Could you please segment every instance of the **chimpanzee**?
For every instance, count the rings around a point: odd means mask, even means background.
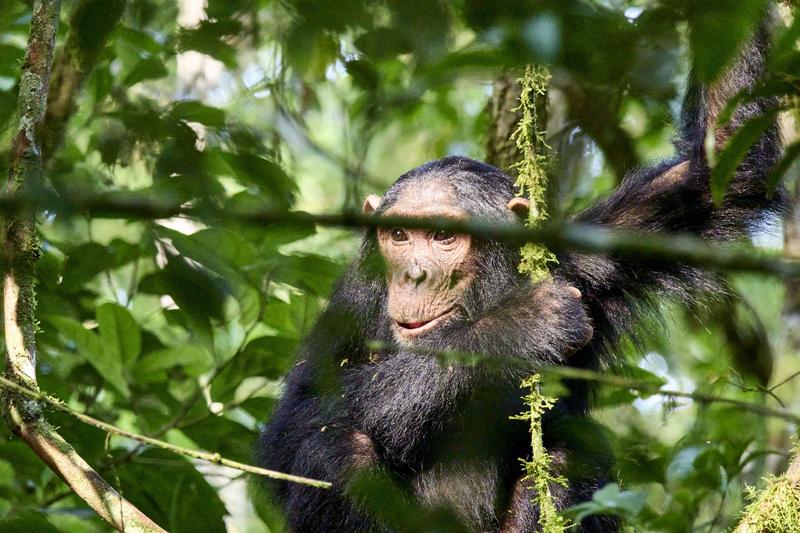
[[[594,369],[610,356],[617,338],[630,332],[658,295],[692,301],[721,288],[717,277],[692,266],[657,260],[561,253],[550,280],[533,284],[518,272],[519,249],[505,243],[455,233],[399,228],[367,230],[356,260],[344,276],[302,348],[298,363],[287,378],[285,394],[258,442],[257,461],[262,467],[334,482],[327,491],[293,483],[267,483],[274,498],[282,505],[293,532],[392,531],[392,524],[376,517],[348,492],[353,474],[374,468],[390,474],[424,508],[448,508],[474,531],[530,532],[540,527],[532,492],[523,478],[519,459],[528,455],[530,440],[526,425],[508,418],[524,410],[519,382],[546,363]],[[752,86],[762,73],[769,38],[763,27],[745,45],[729,71],[711,87],[689,84],[674,158],[631,173],[610,197],[575,217],[578,222],[651,232],[688,233],[717,242],[739,239],[783,208],[782,192],[767,194],[766,175],[781,155],[778,125],[770,127],[738,167],[721,206],[711,203],[705,136],[731,97]],[[368,197],[363,209],[378,216],[477,218],[511,224],[527,211],[527,201],[516,197],[512,179],[496,168],[462,157],[448,157],[422,165],[401,176],[382,197]],[[546,421],[544,437],[556,469],[569,477],[568,487],[552,486],[557,505],[561,508],[586,500],[607,478],[607,465],[577,447],[562,422],[585,416],[590,394],[586,385],[575,381]],[[745,121],[776,106],[769,98],[750,98],[738,106],[731,121],[712,132],[718,150]],[[508,366],[444,364],[431,351],[491,353],[494,358],[525,362]],[[611,531],[618,527],[612,518],[592,517],[580,524],[584,531]]]

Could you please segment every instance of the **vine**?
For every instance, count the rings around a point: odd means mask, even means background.
[[[538,506],[539,514],[539,523],[542,533],[561,533],[568,527],[568,523],[558,512],[550,490],[551,485],[556,484],[566,486],[567,482],[563,476],[556,476],[551,473],[551,458],[544,447],[542,437],[542,417],[545,412],[552,408],[556,399],[542,395],[540,389],[541,379],[539,374],[535,374],[522,382],[522,386],[530,390],[523,398],[529,410],[510,418],[529,421],[531,437],[531,453],[530,460],[521,459],[525,474],[523,481],[530,482],[530,487],[534,492],[534,503]]]
[[[530,203],[527,223],[530,228],[539,227],[548,217],[545,201],[545,194],[549,164],[544,128],[539,124],[540,118],[536,103],[537,98],[541,99],[546,97],[551,76],[548,70],[543,67],[529,65],[520,81],[521,89],[519,104],[513,111],[521,111],[521,118],[517,128],[512,134],[512,138],[515,142],[522,156],[521,160],[512,167],[518,171],[516,183],[520,196],[528,196]],[[556,262],[556,256],[540,243],[526,243],[522,249],[522,258],[519,267],[520,272],[529,274],[533,282],[549,278],[548,263]]]

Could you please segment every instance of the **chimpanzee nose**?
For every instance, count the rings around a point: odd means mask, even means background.
[[[406,271],[406,276],[408,280],[413,282],[417,286],[423,282],[426,278],[427,274],[426,270],[421,267],[418,263],[413,263]]]

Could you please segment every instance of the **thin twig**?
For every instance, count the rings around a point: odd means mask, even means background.
[[[61,401],[42,392],[30,389],[0,376],[0,387],[22,395],[32,400],[41,401],[53,408],[101,430],[181,455],[225,466],[245,472],[256,474],[275,479],[294,482],[318,488],[326,489],[331,487],[331,483],[314,479],[279,472],[250,465],[227,459],[216,453],[205,452],[174,445],[164,441],[131,432],[72,409]]]

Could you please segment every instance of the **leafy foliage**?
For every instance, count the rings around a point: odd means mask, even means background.
[[[555,154],[551,187],[556,216],[584,206],[608,191],[636,162],[667,155],[683,77],[691,68],[704,81],[716,80],[759,17],[763,1],[564,0],[427,3],[355,0],[210,0],[201,19],[189,20],[188,1],[132,0],[106,38],[98,30],[104,18],[111,2],[65,0],[60,47],[73,38],[85,51],[86,77],[67,122],[63,142],[49,155],[47,193],[143,193],[154,199],[219,207],[256,207],[331,212],[358,208],[366,192],[379,192],[403,171],[434,158],[457,153],[483,157],[487,87],[503,71],[541,63],[553,72],[547,139]],[[130,430],[247,462],[261,422],[268,418],[298,347],[358,244],[357,236],[345,231],[241,225],[203,216],[139,222],[44,213],[39,220],[44,254],[37,267],[39,385],[72,407]],[[602,384],[594,421],[573,429],[576,445],[615,455],[620,486],[610,484],[567,513],[574,521],[593,513],[616,514],[638,531],[721,530],[734,524],[745,505],[744,488],[782,469],[793,428],[726,404],[690,402]],[[615,370],[631,379],[798,410],[796,335],[792,335],[796,288],[750,275],[732,279],[750,319],[730,325],[732,313],[668,307],[663,313],[669,333],[625,350],[627,364]],[[260,500],[255,513],[247,503],[242,475],[114,438],[54,413],[48,414],[68,441],[130,500],[169,531],[282,531],[279,513]],[[0,528],[4,531],[104,531],[105,526],[20,442],[0,428]],[[0,1],[0,163],[6,163],[31,3]],[[795,22],[779,35],[762,92],[797,98],[800,24]],[[411,529],[425,523],[457,530],[447,510],[428,513],[411,508],[387,481],[366,479],[364,492],[385,515]],[[751,123],[717,155],[713,181],[716,198],[722,198],[732,172],[765,123]],[[796,174],[797,144],[775,172],[793,184]],[[744,365],[758,352],[760,371]],[[558,382],[547,379],[544,384],[558,394]],[[655,322],[644,329],[663,331]]]

